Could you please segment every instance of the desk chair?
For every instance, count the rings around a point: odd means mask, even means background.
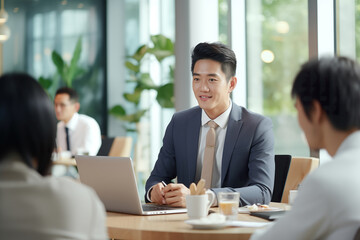
[[[319,166],[319,158],[305,157],[292,157],[290,167],[285,185],[284,190],[283,196],[281,202],[284,203],[288,203],[289,201],[288,199],[289,191],[298,189],[299,185],[306,176],[308,174]]]
[[[97,154],[97,156],[103,156],[122,157],[126,157],[130,156],[131,152],[132,144],[132,138],[130,137],[117,137],[113,138],[103,137],[102,140],[102,144]]]
[[[274,187],[271,202],[281,202],[281,201],[283,194],[285,185],[287,178],[290,165],[291,161],[291,155],[275,155],[275,174]]]

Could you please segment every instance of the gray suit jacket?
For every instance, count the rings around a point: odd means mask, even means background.
[[[240,204],[244,205],[258,203],[266,204],[270,202],[273,188],[275,167],[273,150],[274,144],[274,139],[271,120],[263,116],[251,112],[244,108],[233,103],[228,123],[224,146],[221,173],[221,188],[212,188],[214,192],[236,191],[240,193]],[[182,183],[188,187],[195,179],[198,152],[199,136],[201,125],[201,109],[199,106],[183,111],[174,114],[167,128],[163,141],[163,145],[158,156],[158,159],[150,176],[146,183],[146,192],[154,185],[162,181],[169,183],[177,177],[177,183]]]

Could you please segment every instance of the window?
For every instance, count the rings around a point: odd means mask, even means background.
[[[4,57],[10,61],[5,71],[25,71],[37,78],[41,76],[53,79],[53,86],[48,90],[52,97],[59,86],[65,85],[55,77],[56,68],[52,61],[52,51],[56,50],[68,64],[70,61],[78,38],[82,37],[82,50],[79,63],[80,67],[84,70],[83,74],[73,82],[73,87],[79,92],[81,105],[80,112],[94,117],[98,122],[103,132],[106,132],[107,113],[104,89],[105,85],[105,32],[104,27],[105,19],[105,3],[101,0],[94,0],[82,1],[78,0],[66,1],[55,1],[39,0],[35,1],[22,0],[8,1],[6,6],[9,13],[9,27],[11,28],[12,34],[8,47],[8,51],[4,53]],[[23,64],[20,59],[26,59]]]
[[[247,57],[246,56],[247,70],[247,97],[248,109],[267,116],[271,118],[274,124],[275,144],[275,154],[285,153],[293,155],[309,156],[309,149],[307,145],[306,140],[298,124],[293,101],[290,96],[293,79],[299,69],[300,65],[308,60],[308,39],[307,8],[307,0],[247,0],[246,5]]]

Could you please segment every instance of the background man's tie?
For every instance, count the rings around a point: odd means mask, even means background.
[[[205,179],[205,188],[209,189],[210,187],[211,189],[212,178],[214,165],[215,151],[215,143],[216,137],[215,130],[218,126],[214,121],[210,121],[207,123],[210,128],[208,131],[206,138],[206,145],[204,153],[203,163],[201,175],[201,178]]]
[[[65,127],[66,137],[67,151],[70,151],[70,147],[69,134],[69,128],[67,127]]]

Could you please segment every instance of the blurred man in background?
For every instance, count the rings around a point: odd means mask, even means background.
[[[80,107],[79,98],[77,93],[73,88],[64,87],[57,90],[54,101],[56,116],[59,121],[57,127],[57,144],[58,150],[71,152],[71,155],[82,154],[96,155],[101,145],[101,135],[100,128],[96,120],[88,116],[82,114],[78,114]]]

